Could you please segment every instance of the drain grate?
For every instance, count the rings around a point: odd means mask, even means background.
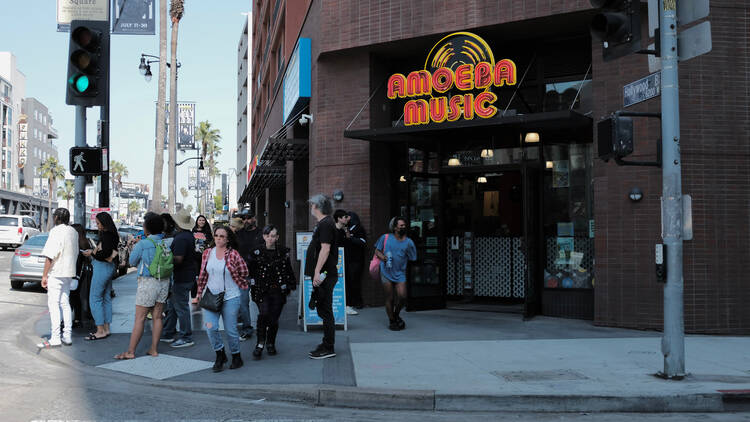
[[[569,381],[586,380],[590,378],[578,372],[571,370],[547,370],[543,371],[510,371],[510,372],[494,371],[490,372],[494,375],[509,382],[533,382],[556,381]]]

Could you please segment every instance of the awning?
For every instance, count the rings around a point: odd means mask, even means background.
[[[549,112],[497,116],[487,119],[460,120],[454,122],[434,123],[412,126],[402,126],[357,130],[344,130],[344,137],[376,142],[399,142],[432,141],[447,139],[457,139],[476,138],[526,132],[539,132],[542,139],[550,139],[556,137],[574,136],[581,140],[592,141],[591,129],[594,120],[573,110],[565,110]]]
[[[243,203],[250,202],[269,188],[283,187],[285,183],[286,169],[285,165],[286,161],[292,161],[308,157],[308,140],[303,138],[287,138],[269,137],[257,155],[249,165],[250,179],[238,202]]]

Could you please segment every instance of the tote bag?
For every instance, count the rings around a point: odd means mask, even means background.
[[[381,260],[374,254],[369,266],[369,270],[371,277],[375,280],[380,280],[380,264]],[[385,250],[389,234],[386,234],[385,236],[383,248],[383,253]]]

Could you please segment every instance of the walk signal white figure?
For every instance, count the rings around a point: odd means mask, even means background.
[[[80,167],[80,171],[84,171],[83,163],[87,161],[84,158],[84,153],[82,152],[80,153],[74,157],[74,171],[79,171],[79,167]]]

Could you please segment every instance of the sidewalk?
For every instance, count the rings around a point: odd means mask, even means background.
[[[597,327],[586,321],[538,317],[525,322],[516,314],[445,310],[405,313],[406,331],[389,332],[383,308],[368,308],[349,318],[349,331],[337,330],[336,358],[317,361],[306,356],[320,341],[322,331],[301,332],[297,327],[295,294],[284,309],[277,344],[280,354],[254,362],[251,355],[255,338],[242,343],[244,368],[214,373],[210,370],[215,356],[201,327],[200,311],[193,308],[194,346],[177,350],[161,342],[159,358],[144,356],[151,340],[148,327],[134,361],[116,361],[112,356],[127,349],[134,308],[135,278],[134,272],[115,280],[113,335],[104,341],[83,341],[84,332],[75,332],[73,346],[39,352],[44,356],[87,370],[106,371],[108,375],[138,382],[165,383],[171,387],[204,392],[208,389],[249,398],[307,402],[320,405],[399,409],[501,411],[717,411],[750,410],[750,337],[688,336],[686,342],[687,379],[667,382],[652,375],[663,367],[659,333]],[[45,315],[18,337],[21,343],[30,349],[38,337],[49,333],[49,318]]]

